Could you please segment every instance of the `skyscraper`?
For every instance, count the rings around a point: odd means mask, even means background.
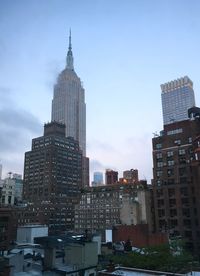
[[[161,85],[162,95],[161,93],[162,102],[163,120],[163,124],[165,125],[180,121],[187,120],[188,118],[188,109],[194,106],[195,106],[195,98],[193,88],[193,83],[186,75],[185,77],[166,83]]]
[[[152,139],[153,149],[153,206],[155,218],[154,219],[154,227],[156,232],[167,232],[170,238],[178,239],[182,238],[189,249],[193,251],[198,252],[200,248],[200,233],[199,229],[200,215],[200,207],[199,200],[200,191],[199,187],[200,171],[199,167],[200,161],[198,158],[198,146],[200,134],[200,109],[196,107],[188,108],[194,105],[194,96],[193,85],[188,76],[161,86],[162,90],[162,97],[164,126],[162,131]]]
[[[33,204],[34,208],[41,217],[37,222],[41,223],[47,224],[51,233],[60,232],[73,229],[74,219],[74,205],[78,203],[79,199],[80,191],[82,187],[82,152],[79,148],[78,142],[71,137],[65,137],[65,125],[57,122],[52,122],[44,125],[44,135],[32,140],[32,150],[25,153],[24,170],[24,185],[23,192],[24,198],[29,203]],[[37,219],[37,215],[36,218],[30,218],[30,222],[35,222],[37,221],[31,221]]]
[[[52,102],[52,121],[55,121],[66,124],[66,137],[70,136],[79,142],[80,149],[83,151],[83,156],[86,156],[86,111],[85,96],[85,92],[80,79],[77,75],[74,69],[72,48],[71,39],[71,33],[70,31],[69,42],[69,46],[66,61],[66,66],[64,70],[60,73],[58,77],[57,82],[54,87],[54,94]]]
[[[105,177],[105,181],[106,185],[111,185],[117,183],[118,179],[118,172],[113,170],[107,169],[106,168]]]
[[[139,181],[138,174],[138,170],[136,169],[132,169],[130,170],[124,171],[123,174],[123,178],[125,179],[130,183],[137,183]]]
[[[93,177],[92,186],[99,186],[103,185],[103,173],[101,172],[94,172]]]

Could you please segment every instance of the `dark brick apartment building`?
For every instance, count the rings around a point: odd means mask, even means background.
[[[24,172],[24,188],[23,195],[28,205],[19,215],[19,220],[20,224],[27,223],[43,223],[49,225],[49,233],[59,233],[68,230],[72,230],[74,227],[74,207],[79,201],[81,188],[83,183],[82,179],[83,175],[82,156],[82,152],[79,148],[78,142],[71,137],[65,137],[65,125],[56,122],[52,122],[44,125],[44,136],[39,137],[32,140],[32,147],[31,151],[25,153]]]
[[[170,124],[164,126],[164,129],[158,137],[153,138],[153,191],[154,203],[155,225],[155,231],[167,232],[171,238],[180,238],[185,240],[187,246],[192,250],[198,251],[200,248],[200,161],[199,156],[200,138],[200,121],[199,117],[200,113],[200,108],[190,108],[189,113],[190,119]]]

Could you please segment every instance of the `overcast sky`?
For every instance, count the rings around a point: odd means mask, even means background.
[[[69,28],[72,28],[72,42],[75,70],[82,81],[85,89],[87,109],[87,154],[90,159],[91,172],[96,171],[103,171],[107,168],[118,170],[120,175],[126,169],[137,168],[141,179],[146,178],[149,183],[152,176],[152,153],[151,140],[154,132],[162,130],[162,117],[160,84],[188,75],[193,80],[197,106],[199,105],[200,97],[200,1],[190,0],[123,0],[76,0],[0,0],[0,161],[3,165],[4,176],[8,171],[23,173],[24,152],[31,149],[31,139],[43,135],[43,124],[51,119],[51,102],[53,95],[53,86],[59,73],[65,66],[68,43]]]

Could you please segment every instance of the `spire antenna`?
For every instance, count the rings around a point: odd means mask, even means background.
[[[71,29],[70,27],[69,38],[69,45],[67,54],[66,63],[66,68],[73,70],[74,70],[73,59],[72,47],[71,38]]]
[[[72,49],[71,38],[71,29],[70,27],[69,40],[69,49]]]

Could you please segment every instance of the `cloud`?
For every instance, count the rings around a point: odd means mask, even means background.
[[[119,171],[119,177],[123,176],[123,171],[131,169],[138,169],[140,179],[147,179],[149,184],[151,182],[152,174],[152,158],[151,147],[152,133],[145,133],[143,134],[134,136],[124,137],[124,139],[119,140],[114,138],[107,143],[100,141],[90,141],[88,149],[88,155],[91,159],[90,163],[90,167],[91,177],[94,171],[105,171],[106,168],[108,168]]]
[[[90,162],[90,169],[92,172],[97,171],[104,171],[105,167],[102,163],[97,160],[93,159],[91,159]]]
[[[0,88],[0,127],[1,131],[0,140],[0,161],[3,165],[4,171],[15,171],[19,172],[20,167],[21,169],[21,174],[23,169],[23,164],[24,152],[30,149],[31,139],[41,134],[42,125],[38,118],[36,117],[30,112],[19,107],[11,96],[12,95],[11,91],[7,88]]]

